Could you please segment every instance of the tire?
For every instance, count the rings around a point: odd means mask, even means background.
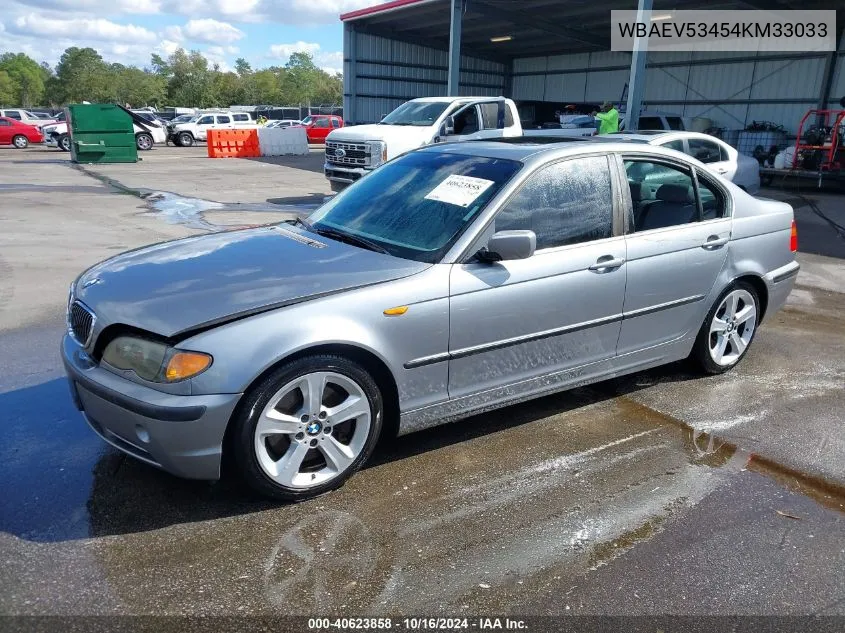
[[[735,367],[744,357],[751,345],[755,336],[760,317],[760,302],[756,290],[747,282],[739,281],[728,287],[718,298],[708,312],[699,332],[690,357],[702,371],[708,374],[721,374]],[[728,333],[720,336],[720,331]],[[751,311],[746,311],[750,305]],[[723,344],[723,338],[728,340]]]
[[[177,136],[177,140],[180,146],[185,147],[190,147],[194,145],[194,139],[193,135],[187,132],[183,132]]]
[[[297,501],[312,498],[339,487],[363,465],[377,444],[383,424],[384,408],[382,395],[374,379],[362,366],[343,357],[331,355],[316,355],[293,360],[278,368],[249,391],[233,420],[229,445],[235,468],[248,486],[262,495],[282,501]],[[308,408],[307,385],[318,385],[322,396],[319,401],[320,412],[315,417],[316,400]],[[347,402],[350,409],[325,416]],[[272,418],[264,414],[271,412],[278,415]]]
[[[152,149],[154,144],[154,139],[150,134],[146,133],[137,133],[136,136],[136,146],[138,150],[144,151],[148,151]]]
[[[334,181],[330,181],[331,192],[339,193],[348,187],[348,184]]]
[[[62,151],[70,151],[71,147],[71,140],[68,134],[61,134],[57,140],[57,147]]]
[[[13,146],[17,149],[22,149],[26,148],[29,144],[27,137],[22,135],[17,135],[13,137],[12,142]]]

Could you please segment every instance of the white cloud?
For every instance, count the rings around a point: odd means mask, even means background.
[[[21,5],[34,7],[39,9],[65,12],[82,13],[97,15],[121,13],[142,14],[155,14],[161,11],[162,5],[162,0],[15,0]]]
[[[168,56],[176,52],[182,45],[178,42],[169,40],[163,40],[160,42],[159,49],[165,54],[163,55]]]
[[[38,36],[45,38],[68,38],[110,42],[135,43],[153,42],[158,39],[154,33],[148,29],[130,24],[118,24],[105,19],[71,19],[65,20],[48,18],[42,15],[31,13],[16,18],[10,25],[12,31],[22,35]]]
[[[164,28],[162,32],[163,37],[171,41],[180,42],[184,39],[184,35],[180,26],[176,25],[172,25]]]
[[[275,44],[270,47],[269,56],[286,61],[294,52],[306,52],[313,55],[319,51],[320,45],[317,43],[299,41],[294,43]]]
[[[239,40],[244,37],[244,33],[240,30],[228,23],[219,21],[212,19],[192,19],[185,26],[183,30],[186,36],[195,41],[213,44],[222,43],[228,44]]]

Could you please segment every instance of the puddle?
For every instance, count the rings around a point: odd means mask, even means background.
[[[242,224],[222,224],[211,221],[203,215],[208,212],[221,213],[275,213],[279,217],[263,224],[280,222],[308,216],[330,197],[317,195],[282,198],[274,198],[263,203],[222,203],[154,189],[129,187],[118,181],[96,172],[87,169],[82,165],[74,165],[77,169],[109,186],[116,192],[134,196],[146,202],[150,212],[168,223],[206,231],[217,231],[254,226],[255,222],[246,222]]]

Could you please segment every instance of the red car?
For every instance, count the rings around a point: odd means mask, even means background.
[[[0,117],[0,145],[13,145],[15,148],[22,149],[27,147],[29,143],[40,143],[44,140],[41,132],[37,127],[19,122],[19,121],[6,117]]]
[[[327,136],[333,129],[343,127],[343,118],[333,115],[308,115],[302,122],[302,126],[306,128],[306,134],[309,143],[316,144],[324,143]]]

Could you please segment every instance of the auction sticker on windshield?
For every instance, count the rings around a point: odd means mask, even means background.
[[[467,176],[455,175],[450,175],[429,193],[424,198],[444,202],[466,208],[490,187],[494,182],[489,180]]]

